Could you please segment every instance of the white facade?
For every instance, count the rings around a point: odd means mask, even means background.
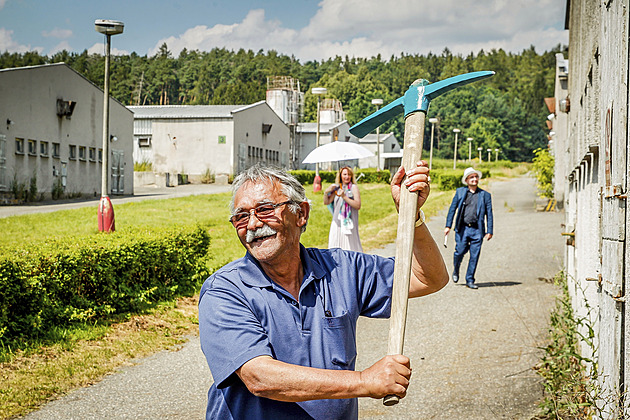
[[[317,146],[317,123],[303,123],[298,125],[299,141],[297,169],[310,170],[315,170],[315,164],[303,164],[302,162],[310,152],[314,150]],[[358,139],[349,132],[350,126],[346,120],[336,123],[320,123],[319,132],[320,130],[319,146],[327,144],[333,141],[342,141],[358,143]],[[350,160],[343,163],[354,167],[358,165],[358,159]],[[319,164],[320,169],[326,170],[333,167],[327,163]]]
[[[289,129],[264,100],[251,105],[165,106],[132,106],[128,107],[134,114],[134,162],[152,162],[154,172],[158,174],[186,174],[193,183],[209,172],[218,175],[233,175],[258,162],[263,162],[284,168],[288,167],[289,137]]]
[[[386,169],[393,173],[391,169],[395,172],[401,164],[402,160],[402,150],[398,141],[394,134],[395,133],[389,133],[379,134],[378,142],[380,146],[380,167],[377,163],[378,158],[377,149],[377,134],[367,134],[363,139],[358,139],[358,143],[374,153],[373,157],[359,159],[359,168],[377,168]]]
[[[100,196],[101,190],[103,123],[103,91],[64,63],[0,70],[0,192],[8,193],[14,180],[21,184],[29,185],[31,179],[36,178],[38,192],[49,196],[54,186],[62,185],[64,193]],[[109,194],[133,194],[132,130],[133,126],[133,114],[116,100],[110,98],[110,134],[117,139],[110,142]]]
[[[582,356],[595,359],[599,370],[597,380],[600,387],[599,404],[603,409],[602,418],[630,418],[630,351],[630,305],[627,296],[630,285],[629,267],[630,255],[627,239],[630,234],[630,214],[627,210],[630,139],[628,122],[629,84],[628,12],[630,0],[602,2],[601,1],[568,2],[569,60],[559,54],[556,58],[555,108],[551,118],[550,148],[555,156],[555,196],[564,203],[566,244],[565,267],[576,318],[591,324],[595,334],[592,344],[581,342]],[[581,333],[589,333],[583,323]]]

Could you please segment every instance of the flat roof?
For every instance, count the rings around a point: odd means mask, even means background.
[[[134,118],[143,119],[176,119],[213,118],[233,118],[232,113],[250,105],[168,105],[164,106],[158,105],[150,105],[146,106],[128,106],[127,108],[134,113]]]

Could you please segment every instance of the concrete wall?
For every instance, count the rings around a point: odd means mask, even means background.
[[[229,173],[237,173],[259,162],[264,162],[268,164],[289,169],[290,132],[288,127],[266,102],[261,102],[233,112],[234,124],[234,145],[231,160],[233,171]],[[263,133],[263,124],[271,125],[269,133]]]
[[[599,367],[598,381],[602,391],[599,396],[604,418],[626,418],[630,413],[627,394],[630,375],[630,310],[626,298],[626,292],[630,286],[628,271],[630,252],[626,243],[630,224],[627,210],[629,134],[628,129],[629,76],[628,57],[628,15],[630,0],[615,0],[603,2],[591,0],[582,2],[570,2],[569,21],[569,53],[568,80],[561,80],[563,57],[557,56],[556,97],[556,111],[550,145],[556,159],[555,186],[556,196],[565,205],[565,230],[567,237],[565,264],[574,311],[577,318],[589,320],[596,333],[592,345],[582,342],[581,350],[585,357],[594,357]],[[560,111],[560,100],[570,99],[570,108],[567,113]],[[584,326],[581,333],[588,332]]]
[[[152,138],[153,168],[154,172],[161,173],[186,174],[190,176],[200,176],[208,170],[212,171],[216,174],[225,173],[232,174],[232,156],[231,152],[234,142],[234,124],[233,119],[162,119],[154,120],[152,124],[153,133]],[[225,143],[219,143],[219,136],[225,137]]]
[[[6,139],[5,150],[5,179],[8,184],[16,177],[19,182],[28,184],[33,175],[37,178],[37,190],[50,195],[56,178],[65,178],[65,193],[80,193],[88,195],[100,195],[102,169],[98,157],[99,151],[102,147],[103,111],[103,91],[64,64],[0,70],[0,135]],[[133,173],[132,146],[133,114],[118,102],[110,98],[110,133],[118,138],[116,142],[110,142],[110,149],[123,152],[123,158],[120,169],[124,171],[119,189],[125,194],[133,194]],[[57,116],[57,99],[77,102],[70,119]],[[23,139],[25,149],[23,154],[16,151],[16,139]],[[59,144],[59,156],[53,156],[53,143]],[[36,146],[35,153],[29,153],[29,140]],[[76,155],[73,159],[70,154],[70,146],[75,146]],[[42,144],[48,148],[48,153],[42,153]],[[1,189],[8,190],[6,184]]]

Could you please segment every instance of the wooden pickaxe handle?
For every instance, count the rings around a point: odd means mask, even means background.
[[[400,191],[399,212],[392,297],[388,345],[388,355],[403,354],[411,270],[413,244],[414,238],[414,227],[417,216],[417,207],[418,193],[409,191],[403,184]],[[409,114],[405,119],[405,127],[403,157],[402,165],[406,171],[412,169],[421,158],[425,120],[426,116],[425,112],[419,111]],[[383,398],[383,405],[389,406],[397,404],[400,399],[395,395],[389,395]]]
[[[405,116],[405,127],[403,161],[404,170],[411,170],[421,158],[425,120],[429,105],[432,99],[460,86],[495,75],[494,71],[479,71],[456,76],[431,84],[425,80],[416,80],[405,93],[403,97],[399,98],[365,118],[350,128],[350,133],[360,138],[365,136],[385,122],[403,112]],[[398,233],[392,297],[388,352],[389,355],[402,354],[403,348],[413,245],[415,220],[417,213],[417,193],[411,193],[403,186],[400,195]],[[384,398],[384,405],[395,405],[399,399],[395,396],[388,396]]]

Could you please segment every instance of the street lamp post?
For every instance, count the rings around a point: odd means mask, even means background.
[[[469,148],[469,155],[468,159],[469,163],[472,161],[471,148],[473,146],[471,146],[473,139],[472,137],[468,137],[467,139]]]
[[[491,153],[492,149],[490,148],[487,149],[488,155],[488,162],[491,162]]]
[[[478,147],[479,155],[479,160],[481,164],[482,162],[482,152],[483,148],[482,147]]]
[[[429,121],[431,124],[431,132],[430,151],[430,155],[429,168],[431,171],[432,165],[433,143],[434,135],[434,130],[435,124],[439,122],[439,118],[430,118]]]
[[[499,149],[495,149],[495,162],[499,161],[498,160],[498,157]]]
[[[98,229],[102,232],[111,232],[115,231],[115,222],[113,206],[108,195],[108,190],[109,142],[109,74],[110,62],[111,36],[121,34],[124,29],[124,23],[119,21],[99,19],[95,21],[95,30],[100,33],[106,35],[106,45],[105,64],[104,87],[103,118],[102,164],[102,168],[101,199],[99,203],[98,214]]]
[[[321,99],[321,95],[327,94],[327,89],[323,87],[312,88],[312,94],[317,95],[318,99],[317,106],[317,115],[316,148],[320,146],[320,115]],[[315,175],[313,187],[313,191],[317,192],[321,190],[321,179],[319,175],[319,164],[315,162]]]
[[[377,170],[379,171],[381,170],[380,149],[380,126],[378,126],[376,130],[377,140],[376,144],[377,146]],[[376,105],[376,109],[378,112],[380,105],[384,104],[383,103],[383,99],[377,98],[373,99],[372,98],[371,104]]]
[[[452,130],[455,134],[454,151],[453,165],[453,169],[456,169],[457,151],[458,134],[461,130],[456,128]]]

